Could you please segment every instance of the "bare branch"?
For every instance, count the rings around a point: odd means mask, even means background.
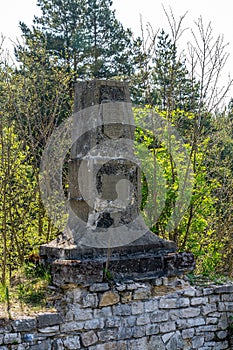
[[[169,7],[170,13],[170,15],[168,12],[162,4],[164,12],[168,21],[171,31],[174,44],[176,44],[182,35],[188,28],[186,28],[182,29],[182,25],[183,21],[186,16],[188,12],[187,10],[184,15],[180,16],[179,21],[176,20],[171,7]]]
[[[213,37],[213,30],[210,22],[206,27],[201,16],[195,23],[197,30],[196,34],[194,30],[190,30],[193,35],[194,43],[188,43],[189,61],[191,68],[200,81],[199,116],[199,126],[201,123],[202,108],[206,108],[209,112],[216,108],[223,100],[232,85],[232,80],[230,80],[226,87],[219,89],[220,80],[221,74],[225,66],[229,56],[226,50],[228,44],[224,42],[224,35],[219,35],[215,40]]]

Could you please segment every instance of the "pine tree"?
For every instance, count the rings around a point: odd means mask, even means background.
[[[188,70],[184,61],[178,58],[177,49],[176,44],[170,39],[168,33],[167,35],[163,29],[158,37],[158,41],[154,58],[153,59],[153,87],[152,98],[154,105],[158,106],[160,110],[167,110],[171,111],[179,109],[187,111],[193,111],[197,108],[198,90],[198,84],[195,79],[190,77]]]
[[[40,31],[44,34],[47,45],[47,49],[51,55],[55,55],[62,60],[65,60],[70,71],[74,71],[76,77],[83,79],[92,78],[108,78],[120,75],[130,75],[133,69],[130,58],[133,44],[131,31],[123,28],[122,24],[116,19],[115,11],[111,9],[112,4],[112,0],[38,0],[38,5],[42,11],[42,17],[34,17],[34,25],[32,29],[28,28],[25,23],[21,23],[20,26],[26,41],[36,35],[36,32]]]

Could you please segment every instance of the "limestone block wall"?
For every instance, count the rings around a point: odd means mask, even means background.
[[[79,287],[75,285],[70,285],[63,289],[55,304],[58,312],[39,314],[35,317],[15,320],[4,323],[0,319],[0,350],[14,349],[19,350],[29,349],[36,350],[66,350],[78,349],[101,350],[180,350],[208,350],[233,349],[231,342],[231,316],[233,316],[233,284],[213,285],[206,287],[193,287],[183,280],[175,278],[175,279],[160,278],[149,282],[140,282],[130,281],[112,284],[106,283],[96,283],[88,287]]]

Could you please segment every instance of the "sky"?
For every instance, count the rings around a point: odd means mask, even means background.
[[[186,45],[187,40],[192,39],[189,28],[194,28],[194,22],[201,14],[206,24],[211,21],[214,35],[223,34],[226,43],[229,43],[227,50],[230,54],[223,76],[227,77],[228,73],[233,77],[233,4],[232,0],[213,1],[207,0],[166,0],[162,1],[150,0],[113,0],[113,8],[116,9],[116,18],[121,21],[124,26],[132,29],[135,34],[140,34],[140,14],[145,25],[148,21],[155,30],[163,28],[167,31],[169,27],[162,5],[169,11],[169,5],[177,19],[188,11],[183,24],[183,28],[188,28],[185,32],[182,40],[182,45]],[[11,41],[15,42],[16,38],[20,38],[19,21],[22,21],[31,26],[33,16],[40,13],[39,9],[36,5],[37,0],[1,0],[0,9],[0,32],[6,37],[5,44],[9,49],[12,46]]]

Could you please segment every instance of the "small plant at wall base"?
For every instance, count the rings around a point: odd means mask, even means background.
[[[8,286],[4,285],[0,285],[0,303],[2,303],[6,304],[6,308],[8,317],[9,319],[13,318],[11,316],[11,311],[10,313],[11,308],[9,292],[9,290]]]
[[[107,266],[106,266],[103,271],[103,281],[110,282],[112,279],[113,281],[113,275],[110,270],[108,270]]]
[[[23,272],[26,278],[17,286],[18,296],[20,301],[33,306],[46,306],[46,291],[49,284],[51,280],[51,276],[48,270],[45,266],[40,263],[34,263],[30,262],[25,264]]]

